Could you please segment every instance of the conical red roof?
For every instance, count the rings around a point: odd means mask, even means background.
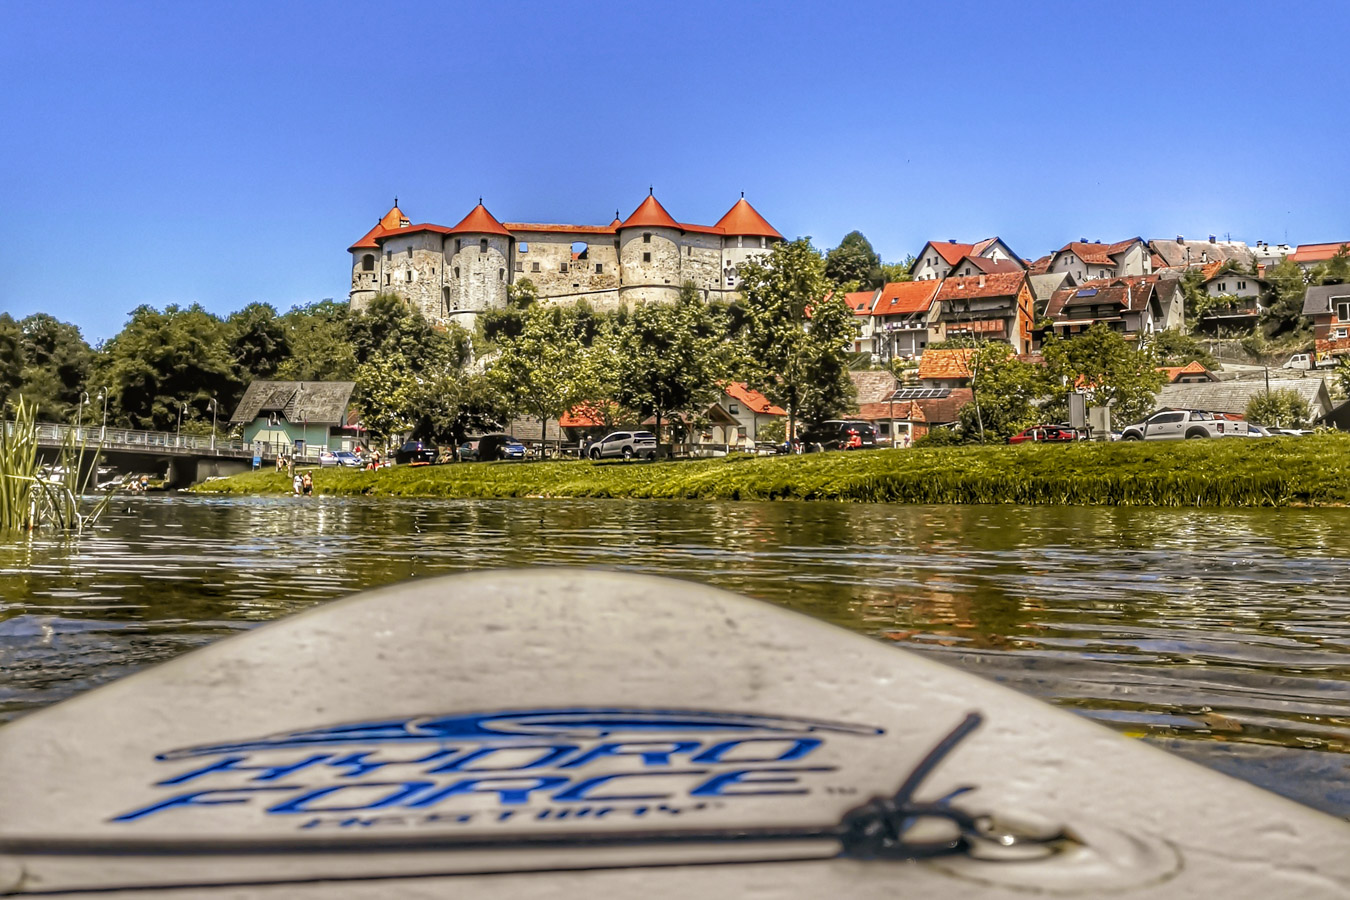
[[[717,227],[722,228],[727,235],[748,236],[761,236],[782,239],[782,235],[778,232],[742,197],[736,203],[717,223]]]
[[[377,239],[391,232],[407,226],[411,223],[396,204],[377,222],[377,224],[350,248],[349,252],[361,249],[378,249]]]
[[[445,233],[469,233],[496,234],[510,237],[510,233],[486,209],[480,201],[471,212],[455,226]]]
[[[662,227],[680,230],[681,226],[675,221],[653,195],[649,195],[622,224],[623,228],[638,227]]]

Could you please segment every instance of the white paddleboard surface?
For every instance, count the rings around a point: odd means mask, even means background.
[[[545,569],[456,576],[371,591],[261,627],[0,727],[0,895],[297,898],[636,896],[655,898],[1144,896],[1151,897],[1350,897],[1350,824],[1185,761],[956,669],[764,603],[690,583],[615,573]],[[985,718],[922,782],[913,799],[936,802],[969,785],[948,804],[977,815],[990,833],[1019,835],[1022,842],[975,841],[972,851],[919,860],[843,858],[830,829],[871,797],[892,795],[921,760],[972,711]],[[908,837],[947,836],[949,821],[927,816]],[[799,830],[793,839],[767,839],[766,830]]]

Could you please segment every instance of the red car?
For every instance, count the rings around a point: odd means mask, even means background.
[[[1069,442],[1082,439],[1083,435],[1070,427],[1055,425],[1046,425],[1029,428],[1009,438],[1009,444],[1016,444],[1026,442]]]

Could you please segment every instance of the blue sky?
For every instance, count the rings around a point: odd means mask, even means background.
[[[782,232],[831,248],[851,229],[861,229],[888,262],[918,251],[926,239],[1002,237],[1022,256],[1036,257],[1070,240],[1209,235],[1299,243],[1350,239],[1350,196],[1347,187],[1350,3],[1193,2],[825,3],[69,3],[0,1],[0,76],[0,243],[11,256],[0,282],[0,309],[21,316],[40,309],[81,326],[92,341],[112,336],[137,304],[200,303],[221,315],[256,300],[278,307],[347,295],[350,246],[387,210],[395,194],[412,220],[454,224],[481,196],[499,220],[591,223],[630,213],[651,186],[676,219],[711,225],[742,192]]]

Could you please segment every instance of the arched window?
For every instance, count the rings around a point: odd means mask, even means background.
[[[370,272],[374,270],[374,256],[371,254],[365,254],[362,259],[362,271]]]
[[[480,239],[480,253],[487,253],[488,249],[488,239],[484,238],[485,239]]]

